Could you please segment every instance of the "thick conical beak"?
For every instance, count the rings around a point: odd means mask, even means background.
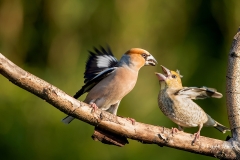
[[[159,81],[165,81],[169,76],[170,78],[171,74],[170,70],[165,67],[161,65],[163,73],[163,74],[155,72],[156,76],[158,77]]]
[[[149,65],[154,66],[157,64],[157,60],[151,55],[149,55],[146,59],[145,65]]]
[[[164,81],[168,78],[166,76],[160,73],[155,72],[155,74],[159,80],[160,81]]]
[[[170,70],[165,67],[161,65],[163,73],[164,73],[166,77],[169,77],[171,74]]]

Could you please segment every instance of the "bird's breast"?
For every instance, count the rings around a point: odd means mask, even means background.
[[[165,90],[161,90],[159,93],[158,100],[159,107],[160,109],[163,113],[165,115],[168,117],[173,115],[174,113],[173,105],[174,105],[172,100],[166,92]]]
[[[159,106],[162,112],[169,118],[174,122],[179,125],[185,127],[195,127],[199,125],[201,123],[207,120],[206,113],[195,103],[190,99],[188,98],[183,98],[180,96],[175,96],[174,94],[170,95],[165,91],[163,89],[162,93],[160,90],[159,97]]]
[[[110,75],[101,81],[95,86],[91,89],[87,96],[85,100],[86,103],[90,103],[92,101],[96,102],[96,103],[98,107],[103,109],[103,108],[107,109],[112,105],[113,105],[117,103],[127,94],[132,90],[136,83],[138,74],[130,71],[123,68],[119,68]]]

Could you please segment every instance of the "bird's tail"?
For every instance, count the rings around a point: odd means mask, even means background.
[[[216,121],[216,126],[214,126],[215,128],[223,133],[227,132],[225,131],[230,131],[230,129],[217,122]]]
[[[71,116],[68,116],[62,119],[62,121],[63,123],[68,124],[73,120],[75,119],[75,118]]]

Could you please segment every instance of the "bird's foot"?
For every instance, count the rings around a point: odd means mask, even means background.
[[[135,125],[136,120],[132,118],[129,117],[126,119],[132,122],[132,125]]]
[[[200,132],[196,132],[198,133],[194,133],[194,140],[192,142],[193,145],[197,140],[201,139],[200,138]]]
[[[98,107],[95,103],[91,102],[90,103],[91,109],[92,107],[91,113],[94,113],[98,108]]]
[[[172,128],[172,134],[179,132],[179,130],[177,128],[173,127]]]

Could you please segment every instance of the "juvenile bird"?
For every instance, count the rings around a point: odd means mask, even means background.
[[[100,49],[101,50],[94,48],[95,53],[90,51],[90,55],[86,64],[86,67],[84,75],[85,81],[83,86],[74,96],[74,98],[79,98],[83,93],[89,92],[85,98],[84,102],[90,104],[94,109],[99,108],[115,115],[117,114],[118,107],[122,98],[132,90],[136,83],[138,76],[139,69],[144,66],[155,66],[157,62],[153,56],[147,51],[143,49],[139,48],[133,48],[129,50],[123,55],[119,61],[114,57],[109,47],[105,50],[102,46]],[[62,120],[65,123],[70,123],[74,119],[72,116],[68,116]]]
[[[199,130],[194,134],[195,136],[193,143],[200,137],[200,132],[203,126],[210,127],[214,127],[223,133],[230,130],[229,129],[216,121],[207,114],[206,114],[202,108],[195,103],[192,99],[202,99],[210,97],[217,98],[221,98],[223,95],[212,88],[202,87],[201,88],[195,87],[182,87],[181,76],[179,71],[175,72],[168,69],[162,66],[163,74],[159,73],[155,73],[159,81],[160,85],[160,91],[158,97],[158,104],[162,112],[175,123],[177,124],[180,131],[183,131],[183,127],[199,127]],[[173,132],[178,130],[177,128],[173,128]]]

